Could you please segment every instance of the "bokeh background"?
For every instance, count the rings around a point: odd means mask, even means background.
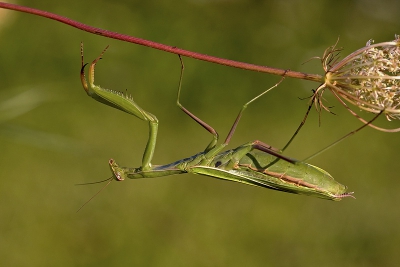
[[[87,97],[80,84],[80,42],[84,41],[86,62],[96,58],[106,45],[111,45],[97,69],[96,81],[104,87],[129,92],[144,109],[158,116],[160,123],[159,136],[153,164],[164,164],[194,154],[206,148],[211,136],[179,110],[175,105],[180,66],[177,56],[144,47],[92,35],[47,19],[12,11],[0,10],[0,243],[0,261],[2,266],[310,266],[399,266],[400,216],[400,175],[398,170],[400,135],[365,129],[308,162],[326,170],[355,193],[356,198],[335,202],[284,193],[193,175],[186,175],[112,183],[77,214],[77,209],[100,189],[102,185],[74,186],[78,184],[109,178],[108,158],[115,158],[121,165],[139,167],[148,133],[147,123],[98,103]],[[87,24],[211,55],[252,63],[319,74],[323,74],[320,62],[316,60],[303,64],[312,57],[319,56],[340,37],[339,45],[344,47],[343,56],[363,46],[368,40],[389,41],[400,31],[400,4],[395,1],[261,1],[219,0],[153,1],[116,0],[112,1],[37,1],[14,1],[65,16]],[[223,139],[243,103],[278,81],[279,77],[236,69],[184,58],[186,68],[181,101],[187,108],[217,129]],[[284,146],[302,119],[308,105],[307,99],[318,84],[305,81],[286,79],[282,84],[247,109],[229,147],[233,147],[258,138],[276,147]],[[324,97],[336,116],[323,112],[320,119],[314,109],[304,128],[286,152],[288,156],[304,159],[361,125],[327,92]],[[382,117],[380,126],[399,127],[399,123],[387,123]]]

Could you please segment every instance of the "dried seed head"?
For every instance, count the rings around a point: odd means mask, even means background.
[[[338,55],[341,49],[336,48],[336,44],[326,50],[322,59],[323,67],[326,73],[325,82],[316,92],[316,102],[322,107],[326,109],[322,104],[321,100],[322,94],[325,88],[332,90],[336,95],[346,100],[364,110],[375,113],[385,113],[388,120],[395,119],[400,119],[400,38],[397,34],[394,41],[373,44],[373,40],[368,41],[366,46],[352,53],[338,62]]]

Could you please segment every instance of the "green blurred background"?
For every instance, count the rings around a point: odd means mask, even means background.
[[[335,202],[267,190],[194,175],[186,175],[112,183],[77,214],[77,209],[100,189],[102,185],[73,186],[110,177],[107,160],[112,157],[123,166],[139,167],[148,133],[147,123],[98,103],[87,97],[80,84],[80,42],[84,41],[86,62],[96,58],[106,45],[111,45],[97,69],[96,81],[104,87],[129,92],[144,109],[156,115],[160,121],[159,136],[153,164],[164,164],[197,153],[205,148],[211,136],[176,107],[175,100],[180,68],[177,56],[144,47],[95,36],[47,19],[17,12],[0,10],[0,178],[0,262],[3,266],[165,266],[398,266],[400,262],[399,248],[400,234],[399,222],[400,182],[398,168],[400,135],[365,129],[309,162],[330,172],[339,182],[347,185],[357,198]],[[87,24],[219,57],[311,73],[324,74],[318,60],[301,65],[313,56],[319,56],[340,37],[339,45],[344,47],[343,56],[362,46],[371,38],[377,41],[391,41],[399,30],[400,3],[395,1],[264,1],[204,0],[170,1],[92,1],[62,0],[58,1],[17,1],[22,4],[59,14]],[[243,103],[278,81],[279,77],[236,69],[184,58],[185,68],[182,102],[187,108],[216,128],[224,138]],[[283,147],[301,121],[308,104],[306,99],[319,84],[287,78],[281,85],[248,108],[229,147],[233,147],[258,138],[277,147]],[[337,116],[322,112],[320,126],[314,109],[307,123],[286,154],[299,159],[309,156],[360,125],[327,91],[325,98]],[[395,121],[389,124],[382,118],[378,124],[389,127],[400,127]]]

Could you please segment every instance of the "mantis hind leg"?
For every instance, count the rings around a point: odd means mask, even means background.
[[[84,69],[87,64],[83,64],[83,45],[81,42],[81,52],[82,64],[80,76],[81,76],[81,81],[84,89],[89,96],[101,103],[135,116],[140,119],[149,122],[149,138],[143,155],[141,168],[144,170],[151,170],[151,162],[154,153],[156,142],[158,127],[158,119],[152,114],[144,110],[134,102],[131,96],[126,93],[125,94],[117,91],[102,88],[94,84],[94,78],[95,66],[107,49],[108,45],[102,52],[89,66],[89,76],[87,81],[84,73]]]
[[[349,108],[345,102],[333,91],[333,93],[341,103],[350,113],[361,121],[363,125],[343,136],[334,142],[329,145],[306,158],[302,161],[307,161],[324,152],[342,141],[358,132],[364,128],[368,126],[378,130],[392,132],[396,132],[400,131],[400,128],[390,130],[381,128],[376,126],[372,124],[380,115],[384,113],[384,110],[382,110],[374,116],[371,120],[367,121],[363,119],[357,114]],[[292,142],[299,132],[304,125],[308,117],[310,111],[313,105],[315,105],[318,112],[319,112],[323,109],[327,110],[329,113],[334,114],[334,113],[330,111],[329,107],[325,107],[321,102],[321,93],[319,93],[320,88],[323,88],[322,85],[317,89],[315,90],[311,98],[310,103],[304,116],[300,124],[290,139],[281,151],[283,152]]]

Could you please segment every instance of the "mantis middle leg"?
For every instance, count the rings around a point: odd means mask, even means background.
[[[222,151],[224,147],[228,145],[234,133],[243,113],[247,106],[271,90],[276,87],[284,80],[285,76],[283,75],[280,81],[274,85],[244,104],[242,108],[236,118],[223,144],[217,145],[218,140],[219,136],[217,132],[214,128],[203,121],[188,110],[180,103],[180,94],[181,90],[184,67],[183,60],[179,54],[179,58],[181,63],[181,71],[178,90],[177,97],[177,104],[180,109],[213,135],[213,139],[206,148],[204,152],[206,153],[205,158],[213,158],[217,154]],[[293,160],[284,156],[280,154],[280,150],[269,145],[256,139],[253,143],[253,148],[266,152],[293,163]]]

